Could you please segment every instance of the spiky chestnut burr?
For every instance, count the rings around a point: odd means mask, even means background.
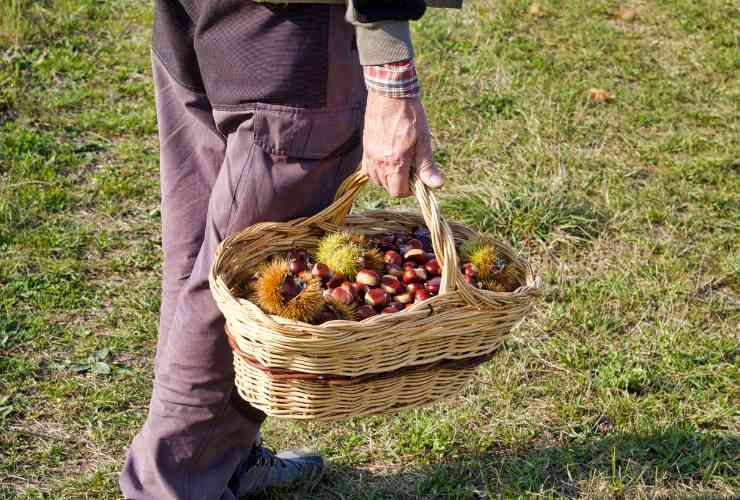
[[[328,298],[324,303],[321,310],[316,319],[315,324],[321,324],[327,321],[338,320],[349,320],[351,321],[356,319],[356,310],[352,304],[348,305],[336,300],[332,298]]]
[[[323,303],[322,292],[319,280],[307,272],[303,272],[296,276],[290,270],[290,265],[286,260],[276,259],[262,267],[258,272],[258,278],[255,284],[255,298],[257,303],[265,312],[296,321],[311,322],[319,313]]]
[[[483,281],[481,284],[484,289],[499,292],[514,292],[520,285],[518,274],[513,265],[507,264],[500,272],[494,274],[493,278]]]
[[[368,248],[365,253],[360,259],[358,263],[358,267],[369,269],[378,272],[382,272],[384,268],[384,255],[378,249],[374,248]]]
[[[519,274],[517,270],[512,263],[507,263],[499,274],[499,280],[507,289],[507,291],[513,291],[517,289],[520,285],[520,281]]]
[[[316,261],[326,264],[335,274],[339,273],[348,279],[353,280],[357,272],[363,267],[378,266],[378,271],[382,271],[382,264],[379,253],[373,252],[364,237],[344,232],[326,234],[318,243],[315,256]]]
[[[482,280],[486,281],[494,278],[494,275],[502,270],[506,262],[498,253],[492,241],[484,238],[477,238],[464,242],[461,248],[461,255],[463,259],[473,265],[476,271],[476,276]]]

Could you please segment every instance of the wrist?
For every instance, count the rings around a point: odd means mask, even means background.
[[[365,83],[368,91],[388,97],[399,98],[418,98],[420,95],[420,87],[415,66],[413,59],[407,59],[399,62],[376,65],[369,65],[363,66],[363,71]]]

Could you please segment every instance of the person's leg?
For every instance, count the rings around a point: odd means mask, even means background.
[[[216,245],[226,236],[254,222],[287,220],[316,212],[328,204],[340,182],[353,170],[360,158],[359,131],[363,96],[356,58],[350,49],[351,37],[343,22],[341,8],[320,8],[332,17],[315,19],[309,34],[327,38],[322,49],[325,67],[348,68],[349,74],[326,71],[323,86],[323,105],[311,109],[250,103],[238,107],[229,102],[218,111],[220,128],[229,132],[225,142],[204,112],[211,101],[180,74],[176,78],[155,58],[155,74],[162,154],[162,180],[165,265],[162,312],[154,388],[148,419],[132,444],[121,477],[121,487],[126,499],[231,499],[235,496],[226,488],[231,476],[250,450],[263,415],[234,395],[232,356],[223,332],[223,320],[210,295],[207,278]],[[315,30],[323,23],[327,30]],[[337,65],[327,65],[332,57]],[[270,17],[261,12],[269,25]]]

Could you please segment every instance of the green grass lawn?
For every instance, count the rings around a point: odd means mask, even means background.
[[[334,467],[318,488],[300,491],[294,498],[489,498],[508,497],[647,498],[727,498],[740,496],[740,118],[740,6],[733,0],[644,0],[629,4],[608,0],[542,0],[534,10],[529,0],[472,0],[463,12],[432,12],[414,27],[419,66],[439,158],[450,180],[441,196],[445,214],[508,240],[534,261],[547,288],[533,317],[519,327],[496,359],[480,369],[474,384],[455,401],[390,417],[363,418],[335,424],[297,424],[271,419],[263,432],[272,446],[318,444]],[[144,419],[149,398],[157,321],[160,257],[156,128],[148,52],[151,5],[137,0],[0,0],[0,499],[118,498],[117,475],[128,443]],[[361,207],[395,204],[375,189],[362,198]],[[599,104],[588,97],[590,88],[607,90],[611,98]]]

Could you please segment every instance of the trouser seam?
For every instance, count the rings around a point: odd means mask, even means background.
[[[195,94],[207,97],[207,93],[206,93],[204,88],[192,86],[183,82],[175,76],[172,70],[168,66],[164,59],[156,50],[153,46],[149,48],[152,54],[157,60],[161,65],[171,80],[176,83],[180,86],[189,91]]]
[[[231,220],[235,211],[237,193],[247,170],[249,170],[254,156],[254,150],[256,146],[254,140],[252,140],[250,146],[249,151],[246,156],[244,163],[242,165],[237,181],[231,194],[231,201],[228,216],[222,234],[223,238],[227,238],[231,224]]]

